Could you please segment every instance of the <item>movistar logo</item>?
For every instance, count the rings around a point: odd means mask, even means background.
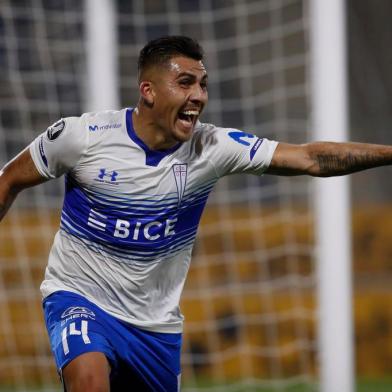
[[[119,128],[123,125],[120,123],[115,123],[113,124],[106,124],[101,126],[95,125],[91,125],[89,126],[89,130],[90,132],[94,132],[100,130],[107,130]]]

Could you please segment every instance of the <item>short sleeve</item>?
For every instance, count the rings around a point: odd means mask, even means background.
[[[236,129],[230,129],[214,127],[213,131],[214,135],[214,140],[209,149],[209,160],[214,166],[218,176],[221,177],[229,174],[245,172],[262,175],[269,166],[278,143],[278,142],[259,137],[253,134]]]
[[[86,150],[88,142],[88,133],[86,129],[84,117],[69,117],[61,119],[52,125],[32,142],[29,147],[32,158],[40,174],[47,178],[55,178],[60,176],[75,167],[77,163]]]

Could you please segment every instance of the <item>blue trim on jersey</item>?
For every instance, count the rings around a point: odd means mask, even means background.
[[[258,138],[252,147],[250,151],[250,160],[252,161],[257,151],[263,142],[265,140],[262,138]]]
[[[170,198],[171,202],[165,203],[165,199],[151,200],[140,199],[135,201],[122,195],[110,195],[110,202],[108,202],[108,195],[88,191],[80,188],[78,183],[70,175],[66,175],[66,191],[61,219],[61,228],[66,232],[80,239],[90,248],[96,251],[100,250],[120,259],[148,262],[177,253],[192,245],[195,238],[201,216],[209,194],[216,181],[209,181],[195,191],[187,190],[179,207],[177,198]]]
[[[48,162],[44,151],[43,144],[43,136],[41,136],[39,143],[39,150],[41,157],[42,160],[46,167],[48,167]]]
[[[120,203],[123,205],[134,205],[140,207],[144,205],[140,202],[148,204],[144,204],[145,208],[149,208],[153,205],[166,206],[172,205],[174,201],[178,201],[178,194],[175,192],[170,192],[163,194],[156,194],[152,195],[148,194],[142,194],[132,193],[132,202],[130,201],[129,196],[122,193],[106,191],[100,187],[92,185],[88,190],[91,194],[91,199],[94,200],[103,201],[107,204],[119,205],[117,204]]]
[[[120,263],[136,264],[135,263],[143,264],[155,262],[159,262],[164,259],[176,257],[180,253],[192,247],[195,237],[195,233],[191,239],[177,246],[177,248],[154,253],[153,255],[142,254],[138,255],[134,253],[130,254],[129,253],[121,252],[117,249],[97,242],[92,242],[82,237],[71,234],[62,227],[61,228],[61,232],[62,230],[69,240],[81,244],[86,248],[101,255],[106,258],[110,258]]]
[[[182,143],[179,143],[173,147],[169,149],[161,150],[152,150],[139,138],[134,129],[132,117],[133,109],[127,109],[126,116],[126,125],[128,134],[131,139],[138,145],[143,149],[146,155],[146,165],[156,167],[160,162],[163,158],[171,154],[177,150],[181,147]]]
[[[125,210],[133,215],[140,215],[147,216],[151,215],[155,216],[164,215],[176,208],[182,209],[187,208],[195,199],[203,197],[205,195],[207,196],[216,182],[215,179],[195,189],[188,189],[183,196],[181,204],[178,207],[178,195],[175,193],[169,193],[159,198],[146,195],[138,195],[140,199],[135,198],[136,195],[132,195],[131,201],[128,195],[126,198],[123,194],[117,194],[111,193],[110,195],[103,193],[98,189],[94,188],[93,192],[89,192],[85,195],[92,202],[96,203],[104,209],[109,209],[114,212]],[[176,195],[173,197],[166,197],[170,195]]]

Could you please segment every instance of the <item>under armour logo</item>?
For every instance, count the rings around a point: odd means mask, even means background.
[[[112,172],[107,174],[105,168],[101,168],[100,170],[100,174],[98,176],[99,179],[103,180],[105,176],[106,177],[110,177],[110,181],[114,182],[115,181],[116,181],[118,174],[116,171],[112,171]]]

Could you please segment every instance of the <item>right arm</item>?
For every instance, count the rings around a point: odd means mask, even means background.
[[[303,174],[318,177],[340,176],[376,167],[388,165],[392,165],[392,146],[347,142],[340,143],[332,142],[313,142],[299,145],[283,143],[279,143],[274,154],[269,167],[265,173],[280,175],[301,175]]]
[[[1,169],[0,174],[0,222],[10,207],[19,192],[26,188],[45,182],[47,179],[42,176],[38,171],[31,157],[29,149],[28,147],[19,154]]]
[[[76,164],[83,153],[87,149],[88,141],[88,129],[83,117],[70,117],[61,119],[52,125],[44,132],[40,135],[25,149],[5,166],[0,172],[0,222],[13,202],[18,193],[24,189],[44,182],[52,178],[58,177],[66,173]]]

